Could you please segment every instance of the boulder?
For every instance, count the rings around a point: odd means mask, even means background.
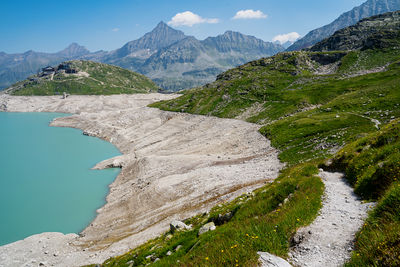
[[[216,227],[214,223],[215,222],[212,222],[208,223],[202,226],[199,230],[198,235],[200,235],[209,231],[212,231],[216,229]]]
[[[285,260],[279,257],[269,253],[265,252],[259,252],[257,253],[260,257],[259,258],[260,267],[292,267],[292,265],[290,264]]]
[[[173,234],[175,231],[190,230],[191,228],[191,227],[180,221],[175,220],[170,223],[170,230]]]
[[[216,221],[214,221],[216,225],[221,225],[231,220],[233,216],[233,212],[229,212],[223,215],[221,214],[219,214],[217,219],[214,220]]]

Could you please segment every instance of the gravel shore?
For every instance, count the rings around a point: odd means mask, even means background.
[[[244,192],[252,190],[276,178],[282,166],[277,157],[278,153],[258,131],[259,126],[244,121],[161,111],[157,109],[148,108],[147,105],[156,101],[173,98],[178,95],[149,94],[135,95],[92,96],[71,96],[64,100],[60,96],[38,97],[16,97],[2,94],[0,98],[0,110],[11,112],[53,112],[72,113],[70,117],[56,118],[50,126],[79,128],[87,135],[95,136],[111,142],[121,151],[123,155],[99,163],[94,168],[122,167],[121,173],[111,185],[106,205],[99,209],[96,219],[80,234],[42,233],[17,242],[0,247],[0,266],[37,266],[41,263],[47,266],[79,266],[85,264],[100,263],[109,257],[121,254],[166,231],[171,221],[175,219],[181,220],[206,211],[219,202],[228,200]]]

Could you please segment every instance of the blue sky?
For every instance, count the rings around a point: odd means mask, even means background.
[[[55,1],[43,0],[39,1],[29,0],[1,0],[0,7],[0,50],[9,53],[18,53],[30,50],[46,52],[55,52],[61,50],[71,43],[76,42],[87,47],[90,51],[105,50],[112,50],[120,47],[127,42],[139,38],[145,33],[150,31],[161,21],[168,22],[176,28],[199,39],[221,34],[227,30],[232,30],[255,36],[269,42],[277,35],[295,32],[303,36],[309,31],[331,22],[341,14],[366,1],[366,0],[231,0],[168,0],[75,0]],[[233,19],[237,11],[253,10],[237,14],[240,19]],[[179,15],[172,21],[173,16],[187,11],[192,12]],[[188,26],[187,20],[199,23]]]

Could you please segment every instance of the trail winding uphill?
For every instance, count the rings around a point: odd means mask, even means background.
[[[97,217],[79,236],[75,234],[65,235],[58,233],[44,233],[4,246],[0,247],[0,266],[37,266],[40,262],[47,266],[78,266],[86,264],[99,263],[112,256],[119,255],[149,239],[154,238],[168,229],[171,221],[175,219],[181,220],[208,210],[218,202],[230,199],[242,193],[256,188],[277,177],[278,173],[282,166],[277,157],[278,153],[258,131],[259,126],[244,121],[161,111],[146,107],[150,102],[177,97],[173,95],[147,94],[141,95],[85,96],[71,96],[63,100],[59,96],[43,97],[14,97],[0,94],[0,110],[12,112],[61,112],[74,114],[72,116],[55,119],[51,124],[53,126],[78,128],[84,130],[84,134],[98,137],[111,142],[124,154],[100,163],[95,168],[122,167],[121,173],[111,185],[106,205],[99,209]]]
[[[334,173],[322,171],[319,174],[325,185],[325,191],[322,208],[319,215],[312,224],[298,231],[294,239],[297,244],[290,253],[291,260],[295,266],[342,266],[350,257],[356,232],[360,229],[372,204],[363,204],[354,193],[352,188],[346,183],[341,173]]]

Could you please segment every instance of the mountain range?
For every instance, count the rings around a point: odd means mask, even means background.
[[[0,90],[5,88],[18,81],[25,79],[30,75],[38,72],[42,68],[48,65],[53,65],[61,63],[61,62],[81,57],[90,53],[86,48],[75,43],[73,43],[63,50],[56,53],[48,53],[36,52],[31,50],[20,54],[7,54],[3,52],[0,52]]]
[[[213,81],[218,74],[231,68],[261,57],[271,56],[285,49],[281,45],[263,41],[252,36],[245,35],[237,32],[228,31],[221,35],[214,37],[209,37],[201,41],[191,36],[187,36],[181,31],[173,29],[162,21],[150,32],[136,40],[127,43],[122,47],[111,52],[101,51],[92,53],[84,47],[74,43],[62,51],[55,53],[42,53],[31,51],[21,54],[12,54],[0,53],[0,89],[4,89],[14,83],[36,73],[43,67],[50,65],[55,65],[67,60],[81,59],[116,65],[145,75],[154,80],[158,85],[167,90],[175,91],[201,85]]]
[[[181,31],[172,28],[163,22],[159,23],[153,30],[137,40],[131,41],[120,48],[109,52],[103,51],[91,52],[84,47],[74,43],[63,50],[56,53],[45,53],[30,51],[20,54],[7,54],[0,51],[0,90],[8,87],[14,83],[40,71],[40,68],[50,65],[55,65],[65,61],[77,59],[88,60],[115,65],[124,68],[143,74],[150,78],[165,90],[174,91],[196,87],[214,81],[217,75],[229,69],[259,58],[270,56],[285,50],[290,51],[303,49],[309,47],[330,36],[337,31],[344,28],[356,24],[360,19],[400,9],[400,0],[368,0],[363,4],[341,15],[338,19],[327,25],[312,31],[302,38],[287,48],[288,44],[281,45],[276,43],[265,42],[255,37],[242,34],[238,32],[228,31],[221,35],[214,37],[209,37],[204,40],[198,40],[191,36],[187,36]]]
[[[286,50],[289,51],[294,51],[303,49],[311,46],[317,43],[330,36],[337,31],[344,28],[355,24],[362,19],[365,18],[389,12],[400,10],[400,0],[369,0],[359,6],[354,8],[350,11],[343,14],[331,23],[320,28],[311,31],[305,36],[297,41]]]

